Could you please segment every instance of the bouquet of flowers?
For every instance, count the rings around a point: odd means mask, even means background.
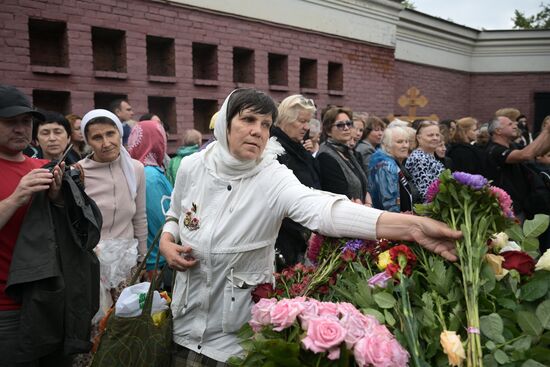
[[[374,317],[362,314],[352,304],[344,303],[321,302],[303,297],[279,300],[263,298],[253,306],[251,320],[240,333],[249,336],[242,345],[246,355],[242,357],[232,357],[228,362],[230,366],[354,366],[377,366],[391,367],[408,366],[409,355],[384,325],[380,324]]]

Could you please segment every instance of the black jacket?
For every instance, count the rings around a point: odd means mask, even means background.
[[[446,155],[452,159],[452,172],[457,171],[466,172],[472,174],[482,174],[483,170],[484,154],[483,149],[475,145],[463,143],[454,143],[450,145]]]
[[[5,292],[22,303],[20,323],[18,363],[32,361],[61,349],[67,354],[88,352],[91,347],[90,337],[91,321],[99,306],[99,262],[93,250],[99,241],[102,218],[98,207],[85,193],[68,169],[64,174],[61,192],[65,205],[59,208],[50,202],[47,191],[39,192],[34,195],[30,206],[23,222],[14,251]]]
[[[276,127],[272,130],[271,135],[276,137],[283,147],[286,153],[278,157],[279,162],[291,169],[300,182],[306,186],[311,187],[316,189],[320,189],[320,184],[318,163],[311,154],[299,143],[292,141],[280,128]],[[286,217],[282,223],[275,246],[284,259],[278,258],[277,265],[279,272],[284,267],[293,265],[302,259],[299,258],[305,253],[310,233],[308,229]]]

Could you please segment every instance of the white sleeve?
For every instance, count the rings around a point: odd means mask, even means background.
[[[351,202],[347,197],[309,188],[299,182],[290,170],[277,170],[276,174],[277,180],[271,180],[268,195],[272,209],[280,212],[283,217],[288,217],[294,221],[312,230],[328,236],[337,237],[348,237],[370,239],[376,239],[376,225],[379,217],[383,211]]]

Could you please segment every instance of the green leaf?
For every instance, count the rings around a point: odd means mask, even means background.
[[[485,345],[488,350],[492,351],[496,349],[496,345],[493,341],[489,340],[490,341],[487,341]]]
[[[536,300],[545,296],[548,291],[549,283],[538,279],[535,279],[523,285],[520,289],[521,293],[520,294],[520,298],[527,301],[532,301]]]
[[[530,359],[526,361],[520,366],[523,367],[546,367],[546,366],[538,362],[531,359]]]
[[[513,350],[518,351],[528,351],[531,346],[531,337],[526,335],[517,340],[512,344]]]
[[[526,220],[523,226],[523,230],[525,237],[537,237],[544,233],[548,227],[549,223],[549,216],[544,214],[536,214],[532,220]]]
[[[386,309],[393,308],[396,304],[396,299],[390,294],[385,292],[381,292],[374,295],[374,299],[377,305],[381,308]]]
[[[394,326],[396,322],[396,321],[391,312],[387,310],[384,310],[384,316],[387,324],[391,326]]]
[[[480,328],[482,333],[488,338],[492,340],[497,343],[503,343],[506,341],[502,335],[503,331],[503,322],[501,316],[493,312],[492,314],[485,316],[480,317]]]
[[[500,364],[504,364],[509,362],[509,358],[507,354],[504,351],[500,350],[496,350],[493,354],[494,357],[496,361]]]
[[[515,310],[517,308],[517,304],[514,300],[507,298],[497,298],[497,303],[504,308],[511,310]]]
[[[525,236],[522,229],[520,225],[516,224],[515,224],[505,230],[506,234],[508,234],[509,238],[517,242],[518,243],[522,243],[525,238]]]
[[[483,357],[483,366],[486,367],[497,367],[498,365],[495,359],[492,354],[488,354]]]
[[[540,322],[543,328],[550,330],[550,300],[545,300],[537,306],[536,313],[536,315]]]
[[[543,328],[538,319],[534,314],[528,311],[519,311],[517,314],[517,321],[520,327],[526,334],[534,336],[538,336],[542,334]]]
[[[379,311],[375,309],[369,308],[365,308],[367,309],[362,309],[362,312],[365,314],[370,315],[376,318],[380,323],[384,323],[385,322],[385,318],[383,314]]]
[[[539,249],[539,240],[535,237],[526,237],[522,243],[521,244],[522,249],[527,252],[535,251]]]

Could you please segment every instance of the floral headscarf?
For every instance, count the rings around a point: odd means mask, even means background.
[[[146,121],[141,121],[133,127],[128,140],[128,150],[132,158],[138,160],[146,166],[155,166],[162,167],[165,154],[166,154],[167,146],[164,129],[159,122],[151,120]]]

